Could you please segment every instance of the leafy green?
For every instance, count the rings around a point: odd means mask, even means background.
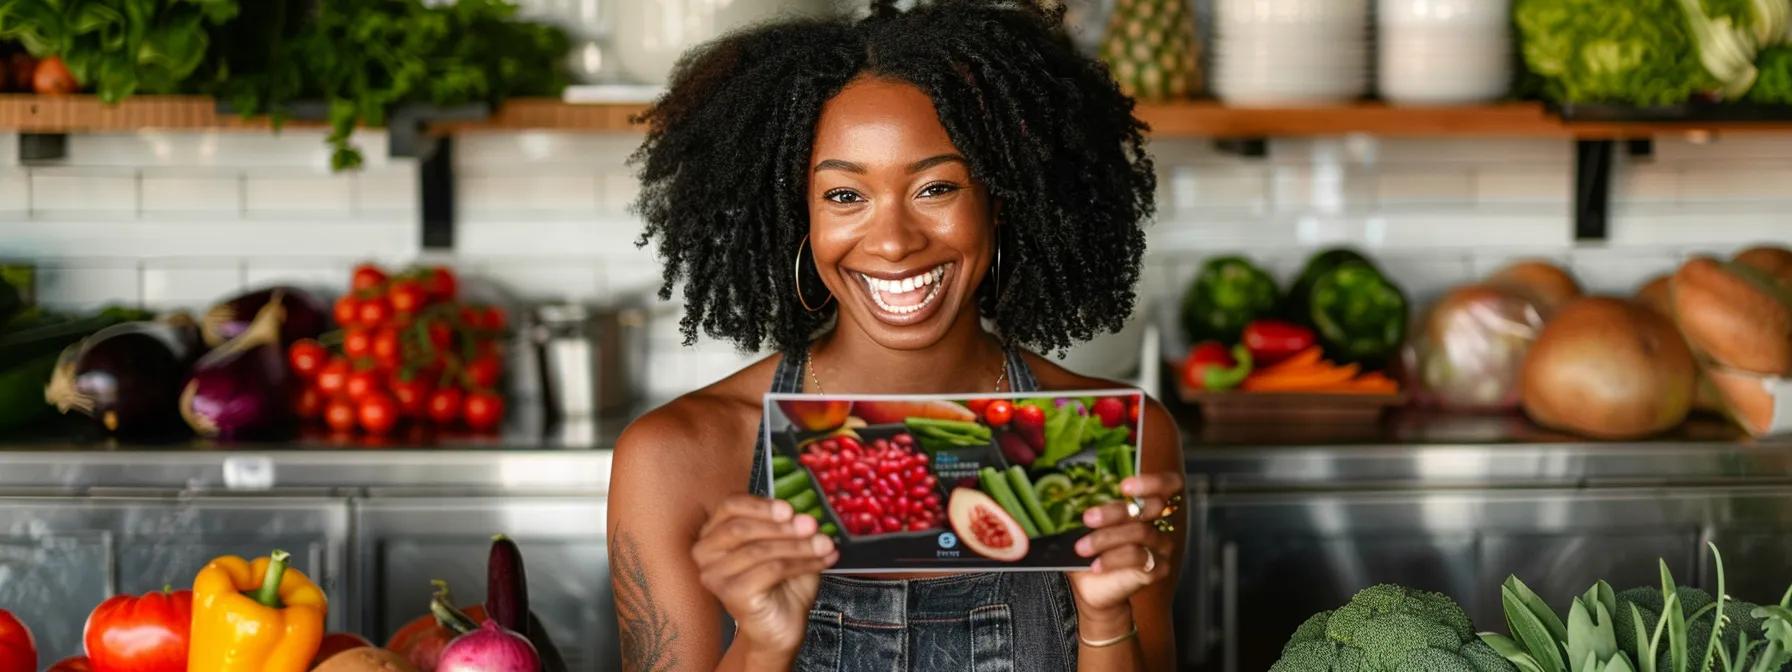
[[[396,108],[407,105],[453,106],[479,102],[497,103],[508,97],[558,94],[567,82],[563,62],[569,43],[562,30],[516,19],[516,7],[505,0],[460,0],[435,6],[419,0],[318,0],[316,12],[305,14],[303,0],[271,0],[253,16],[221,28],[257,37],[233,41],[208,66],[204,90],[232,103],[244,115],[269,113],[281,118],[296,102],[321,101],[327,105],[333,168],[357,167],[362,159],[349,140],[356,125],[382,125]]]
[[[239,13],[239,0],[0,0],[0,39],[17,39],[38,57],[59,56],[80,84],[91,87],[104,102],[116,102],[136,93],[175,93],[203,62],[209,46],[208,29],[229,21]]]
[[[1792,47],[1784,46],[1775,46],[1763,50],[1757,60],[1758,73],[1754,87],[1750,90],[1745,99],[1756,103],[1784,105],[1792,104]]]
[[[1684,102],[1700,92],[1717,88],[1717,82],[1701,65],[1695,40],[1676,0],[1516,0],[1513,10],[1525,65],[1544,80],[1543,94],[1548,98],[1563,103],[1625,103],[1643,106],[1671,105]]]

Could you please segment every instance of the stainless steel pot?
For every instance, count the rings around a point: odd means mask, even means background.
[[[531,339],[539,362],[544,406],[550,419],[556,421],[591,419],[629,411],[641,399],[647,361],[645,330],[647,319],[645,310],[634,306],[600,307],[571,303],[538,306],[534,309]]]

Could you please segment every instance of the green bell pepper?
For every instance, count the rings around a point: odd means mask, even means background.
[[[1321,277],[1345,263],[1357,262],[1373,266],[1372,262],[1359,252],[1348,248],[1333,248],[1316,253],[1310,257],[1287,294],[1284,314],[1289,320],[1311,327],[1312,322],[1309,316],[1312,289]]]
[[[1183,301],[1181,319],[1191,341],[1213,340],[1236,342],[1245,326],[1252,320],[1269,314],[1275,309],[1279,299],[1279,292],[1276,282],[1270,274],[1242,257],[1228,256],[1208,260],[1194,280]]]
[[[1312,291],[1309,315],[1324,351],[1335,360],[1376,366],[1385,364],[1395,355],[1404,338],[1408,319],[1408,305],[1404,294],[1370,265],[1359,262],[1347,262],[1318,278]]]

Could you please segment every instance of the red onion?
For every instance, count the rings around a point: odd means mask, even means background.
[[[282,294],[276,291],[244,332],[200,358],[180,398],[180,411],[183,418],[201,435],[229,439],[252,437],[282,427],[289,420],[288,371],[280,339],[280,330],[284,315]]]
[[[443,650],[436,672],[540,672],[541,664],[535,648],[523,635],[503,628],[493,620],[488,620],[476,630],[457,637]]]

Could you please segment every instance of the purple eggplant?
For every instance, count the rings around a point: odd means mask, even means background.
[[[253,438],[269,434],[290,425],[289,373],[281,341],[281,329],[284,319],[284,298],[280,290],[275,290],[270,298],[257,312],[247,329],[199,359],[180,397],[180,414],[194,430],[204,436],[228,439]]]
[[[110,433],[133,437],[161,435],[179,428],[177,410],[181,387],[187,368],[198,355],[191,343],[185,340],[179,326],[162,322],[133,322],[111,326],[68,348],[60,357],[45,392],[45,400],[64,413],[75,412],[92,418]]]
[[[206,345],[215,348],[246,332],[255,317],[276,295],[281,297],[285,316],[279,329],[279,345],[285,346],[303,338],[314,338],[330,329],[330,315],[328,306],[317,296],[299,288],[287,286],[276,286],[239,295],[213,306],[201,318],[201,329]]]

